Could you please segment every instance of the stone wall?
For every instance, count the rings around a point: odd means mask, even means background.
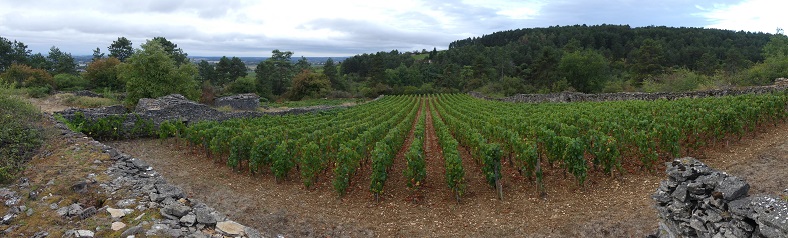
[[[783,238],[788,237],[788,203],[784,199],[766,196],[748,196],[749,184],[742,179],[713,169],[693,158],[680,158],[666,164],[668,179],[661,182],[659,187],[652,197],[656,202],[656,206],[660,219],[658,237],[766,237]]]
[[[223,97],[219,98],[214,101],[215,106],[219,107],[228,106],[234,109],[241,110],[255,110],[260,107],[259,96],[253,93],[243,94]]]
[[[151,121],[157,129],[162,122],[170,120],[181,121],[187,123],[193,123],[201,121],[222,121],[237,118],[245,118],[258,117],[266,115],[290,115],[312,113],[347,107],[342,105],[336,106],[315,106],[300,108],[291,108],[286,110],[270,112],[249,111],[237,112],[222,112],[203,104],[191,101],[178,94],[174,94],[152,99],[146,98],[140,99],[137,106],[133,112],[128,112],[124,106],[113,106],[101,108],[89,109],[79,109],[71,108],[57,113],[67,120],[72,120],[75,116],[77,112],[81,112],[88,120],[98,120],[110,116],[125,116],[126,120],[124,124],[122,132],[127,132],[129,128],[133,128],[135,124],[140,121]],[[138,137],[133,135],[129,137]]]
[[[626,92],[616,93],[594,94],[587,94],[575,92],[566,92],[547,94],[520,94],[504,98],[496,99],[500,101],[519,103],[536,103],[551,102],[555,103],[578,102],[620,101],[627,100],[656,100],[661,99],[672,100],[682,98],[694,98],[711,97],[732,96],[746,94],[760,94],[778,92],[788,90],[788,84],[751,87],[739,89],[722,89],[702,91],[671,93],[667,92],[651,93]],[[482,99],[489,100],[496,100],[485,96],[477,92],[470,92],[469,95]]]

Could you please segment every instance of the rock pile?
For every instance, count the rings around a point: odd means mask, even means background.
[[[775,78],[774,85],[781,86],[788,86],[788,79],[786,78],[777,78],[776,80]]]
[[[48,232],[63,233],[62,237],[222,237],[261,237],[260,233],[256,230],[233,221],[224,215],[198,200],[189,198],[182,189],[169,183],[144,161],[130,156],[90,138],[81,133],[71,131],[63,124],[51,118],[64,140],[69,141],[75,153],[82,151],[94,151],[98,154],[107,154],[103,160],[88,157],[91,171],[82,179],[71,185],[66,185],[65,189],[52,189],[55,184],[55,179],[50,180],[46,185],[29,182],[27,178],[21,178],[17,183],[4,187],[0,187],[0,203],[10,209],[0,218],[0,237],[9,237],[16,233],[21,237],[52,237]],[[42,227],[45,231],[25,235],[14,231],[30,218],[39,215],[48,219],[59,219],[58,227]],[[100,198],[101,203],[95,203],[90,199],[61,199],[75,194],[81,197],[91,197]],[[102,171],[107,175],[96,175]],[[45,194],[38,191],[50,191]]]
[[[657,202],[656,206],[660,219],[659,237],[788,237],[788,203],[779,199],[764,196],[748,197],[749,184],[742,179],[713,169],[693,158],[687,157],[666,163],[668,179],[661,182],[659,188],[651,197]]]
[[[113,148],[103,145],[103,150],[110,155],[115,163],[108,168],[107,172],[113,180],[109,183],[98,185],[111,194],[124,189],[131,189],[133,197],[121,199],[115,204],[116,208],[106,207],[107,212],[116,220],[135,211],[143,211],[151,209],[157,209],[159,214],[165,219],[156,221],[149,230],[145,231],[139,226],[134,226],[125,230],[121,236],[125,237],[129,235],[144,234],[148,237],[158,235],[173,237],[206,237],[213,234],[231,237],[260,237],[259,232],[251,228],[238,224],[201,202],[188,198],[179,187],[169,184],[151,167],[143,161],[120,152]],[[113,223],[113,227],[123,228],[126,224],[120,223]]]
[[[230,96],[223,97],[219,98],[214,101],[215,106],[219,107],[228,106],[234,109],[241,110],[257,110],[260,106],[260,97],[252,92],[247,94],[242,94]]]

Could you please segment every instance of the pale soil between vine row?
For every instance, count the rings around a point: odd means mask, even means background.
[[[428,170],[427,180],[419,192],[408,191],[401,173],[402,161],[396,162],[381,202],[376,202],[369,190],[369,165],[365,165],[354,178],[349,194],[339,199],[332,189],[330,172],[323,175],[315,189],[305,189],[294,172],[288,181],[277,184],[270,173],[253,176],[243,172],[234,172],[222,163],[213,163],[201,153],[194,153],[188,148],[178,145],[174,139],[163,141],[147,139],[111,142],[107,144],[148,162],[170,182],[183,188],[190,196],[201,200],[239,222],[256,228],[268,236],[303,237],[362,237],[366,236],[401,237],[579,237],[640,237],[656,231],[657,217],[650,196],[663,178],[664,165],[658,165],[654,171],[646,172],[630,169],[621,176],[611,177],[596,171],[591,173],[586,184],[580,188],[570,174],[567,179],[560,173],[548,171],[546,182],[547,197],[542,200],[536,191],[534,183],[517,175],[515,169],[504,165],[504,200],[498,200],[495,191],[486,184],[479,168],[468,158],[464,158],[468,190],[459,205],[446,186],[444,180],[439,148],[433,127],[428,124],[425,144]],[[741,141],[732,142],[726,146],[722,143],[693,155],[714,167],[744,178],[751,183],[752,192],[778,194],[788,186],[788,122],[775,126],[763,127],[758,134],[747,133]],[[425,110],[429,122],[438,118]]]

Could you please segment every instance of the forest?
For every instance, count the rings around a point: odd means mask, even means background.
[[[509,30],[450,42],[447,50],[399,51],[395,50],[361,54],[336,62],[329,57],[323,65],[313,65],[303,57],[294,60],[292,51],[273,50],[270,57],[255,65],[246,65],[237,57],[222,57],[218,62],[194,61],[174,43],[163,37],[156,37],[135,48],[130,40],[121,36],[106,47],[108,53],[102,53],[100,46],[94,50],[93,59],[83,70],[78,70],[73,56],[53,46],[48,54],[32,53],[24,43],[0,37],[0,84],[26,88],[31,96],[44,96],[54,91],[87,90],[123,95],[127,105],[134,105],[139,98],[161,96],[172,93],[180,93],[194,100],[210,103],[215,97],[240,93],[255,93],[270,101],[295,100],[315,98],[373,97],[383,94],[410,94],[478,91],[494,97],[508,96],[519,93],[545,93],[567,91],[594,93],[629,91],[633,92],[684,91],[771,84],[775,78],[788,76],[788,39],[779,28],[777,34],[697,28],[653,26],[633,27],[626,25],[575,25]]]

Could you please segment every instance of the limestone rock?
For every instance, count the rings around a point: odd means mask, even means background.
[[[213,225],[217,222],[215,218],[210,212],[209,210],[202,208],[197,208],[196,210],[195,208],[196,221],[201,224],[209,225]]]
[[[78,230],[73,234],[78,238],[90,238],[94,237],[95,233],[89,230]]]
[[[133,212],[133,210],[131,209],[121,209],[107,208],[106,210],[108,211],[113,219],[120,218],[124,217],[124,216]]]
[[[179,221],[181,225],[183,225],[189,227],[194,225],[196,221],[196,215],[192,214],[188,214],[182,217],[181,217]]]
[[[222,222],[218,222],[216,225],[216,230],[221,233],[230,236],[239,236],[245,234],[244,230],[246,227],[233,221],[224,221]]]
[[[111,228],[113,231],[117,231],[122,229],[126,227],[126,224],[122,222],[114,222],[111,224]]]
[[[121,233],[121,237],[126,237],[143,233],[143,229],[142,227],[138,225],[139,226],[134,226],[127,229],[123,232]]]
[[[165,206],[165,207],[161,209],[161,213],[164,215],[170,215],[175,217],[180,218],[188,214],[191,210],[191,208],[183,204],[176,202]]]
[[[162,200],[167,197],[172,197],[170,198],[178,199],[184,197],[184,194],[181,189],[175,186],[168,184],[156,184],[156,189],[158,192],[163,198],[161,198]]]
[[[740,178],[734,177],[728,177],[723,179],[717,187],[716,190],[722,193],[723,199],[730,201],[734,200],[743,196],[747,194],[749,190],[749,184]]]

